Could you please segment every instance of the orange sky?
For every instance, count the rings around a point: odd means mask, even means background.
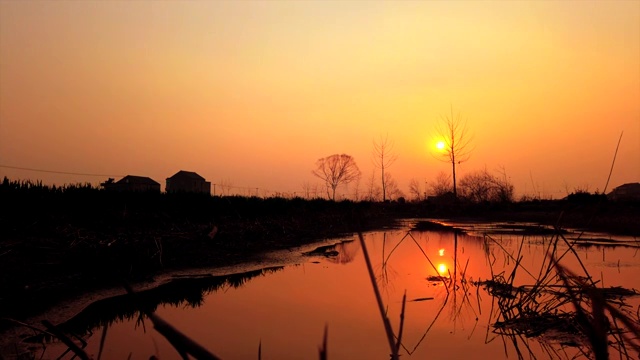
[[[214,183],[229,182],[235,186],[301,193],[303,182],[318,183],[311,173],[318,158],[337,153],[352,154],[363,173],[363,185],[372,174],[372,141],[387,133],[394,142],[398,160],[389,170],[407,195],[410,178],[431,182],[439,172],[450,168],[430,155],[436,121],[452,107],[462,113],[474,135],[475,150],[470,160],[460,166],[459,175],[485,167],[491,170],[504,166],[518,193],[562,197],[568,188],[603,189],[619,135],[624,132],[610,187],[640,180],[640,1],[551,1],[511,2],[274,1],[262,2],[240,1],[0,1],[0,165],[82,173],[149,176],[164,185],[164,179],[181,169],[195,171]],[[0,176],[40,179],[50,182],[104,181],[103,177],[59,175],[0,168]]]

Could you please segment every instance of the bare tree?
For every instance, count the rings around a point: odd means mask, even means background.
[[[338,186],[342,184],[346,185],[360,177],[361,173],[354,160],[350,155],[342,154],[337,154],[319,159],[316,163],[316,170],[312,171],[312,174],[324,181],[327,189],[327,194],[331,199],[335,201],[335,193]],[[331,188],[331,194],[329,191]]]
[[[515,188],[507,175],[505,166],[500,166],[498,172],[501,177],[494,176],[493,178],[494,184],[497,189],[497,200],[503,202],[512,202],[514,197],[514,192]]]
[[[439,159],[445,162],[451,163],[452,167],[453,193],[457,199],[456,166],[470,158],[472,150],[471,144],[472,136],[469,135],[466,121],[462,119],[460,113],[454,115],[452,106],[450,115],[441,117],[441,120],[436,130],[441,139],[439,145],[441,151]]]
[[[382,187],[382,202],[386,201],[388,192],[387,189],[388,185],[387,180],[392,178],[385,176],[385,170],[389,168],[397,159],[397,155],[393,153],[393,142],[388,139],[388,134],[383,138],[381,135],[379,141],[373,141],[373,162],[375,167],[381,171],[380,175]]]
[[[311,190],[311,186],[309,182],[305,181],[302,185],[303,193],[303,197],[308,200],[310,197]]]
[[[396,200],[401,197],[404,197],[404,193],[400,190],[395,179],[392,178],[391,174],[387,172],[385,175],[385,179],[384,183],[386,184],[387,199],[390,200]]]
[[[374,170],[371,175],[367,183],[367,193],[366,197],[368,201],[379,201],[380,198],[381,200],[381,190],[380,186],[377,185],[375,170]]]
[[[460,190],[461,196],[470,201],[475,203],[488,202],[492,199],[492,185],[490,180],[491,176],[486,170],[482,171],[477,171],[465,174],[461,179],[460,184]]]
[[[436,177],[435,182],[431,183],[430,188],[433,195],[437,196],[441,196],[446,194],[452,192],[451,175],[444,172],[440,172]]]
[[[362,196],[362,194],[360,188],[361,177],[358,177],[355,181],[354,187],[353,198],[354,201],[359,201]]]
[[[412,198],[412,200],[416,201],[420,201],[423,197],[423,193],[421,189],[420,181],[414,178],[413,177],[410,181],[409,188],[409,192]]]
[[[220,184],[221,192],[223,196],[229,196],[233,187],[233,185],[232,181],[228,178],[220,180]]]
[[[312,198],[315,199],[321,198],[320,192],[318,183],[314,183],[311,190],[312,194],[313,194]]]
[[[467,174],[461,179],[460,184],[461,195],[465,198],[472,202],[511,202],[513,199],[514,187],[509,180],[503,167],[499,172],[501,176],[494,176],[486,169]]]

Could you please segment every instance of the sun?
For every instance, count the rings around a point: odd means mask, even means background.
[[[445,146],[446,146],[444,141],[438,141],[436,144],[436,148],[440,150],[444,150]]]

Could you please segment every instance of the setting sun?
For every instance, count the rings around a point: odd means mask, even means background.
[[[446,146],[444,141],[438,141],[436,144],[436,148],[439,150],[443,150],[445,147]]]

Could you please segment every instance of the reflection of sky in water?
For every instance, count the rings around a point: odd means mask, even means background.
[[[316,358],[324,327],[328,326],[329,359],[385,358],[389,352],[359,243],[352,241],[337,245],[338,256],[310,258],[320,263],[305,263],[252,279],[240,288],[225,288],[205,296],[202,306],[196,308],[164,305],[158,308],[157,314],[220,357],[227,359],[257,358],[258,344],[262,344],[262,355],[266,358],[292,359]],[[475,281],[487,280],[496,275],[510,276],[518,257],[521,265],[515,273],[515,285],[533,285],[552,242],[552,236],[502,236],[482,237],[457,234],[457,243],[452,232],[412,232],[396,231],[366,233],[365,239],[384,302],[393,327],[397,331],[403,293],[407,293],[402,355],[411,352],[414,358],[469,358],[481,353],[484,358],[505,358],[505,347],[509,358],[517,358],[514,345],[509,339],[504,343],[493,331],[492,318],[495,314],[493,299],[483,288],[474,285]],[[577,249],[578,254],[594,279],[607,286],[640,287],[636,249],[625,247],[589,247]],[[122,359],[133,353],[132,359],[147,358],[154,354],[164,359],[177,357],[175,351],[146,322],[146,332],[132,320],[111,325],[108,331],[103,359]],[[581,265],[565,244],[560,243],[556,254],[563,255],[561,263],[577,272]],[[547,354],[536,338],[525,340],[536,356],[547,358]],[[98,328],[89,339],[89,352],[96,356],[101,332]],[[454,281],[455,286],[442,286],[444,281]],[[428,281],[430,277],[439,277],[445,280]],[[635,298],[631,303],[635,307],[639,303]],[[521,343],[520,351],[528,351]]]

